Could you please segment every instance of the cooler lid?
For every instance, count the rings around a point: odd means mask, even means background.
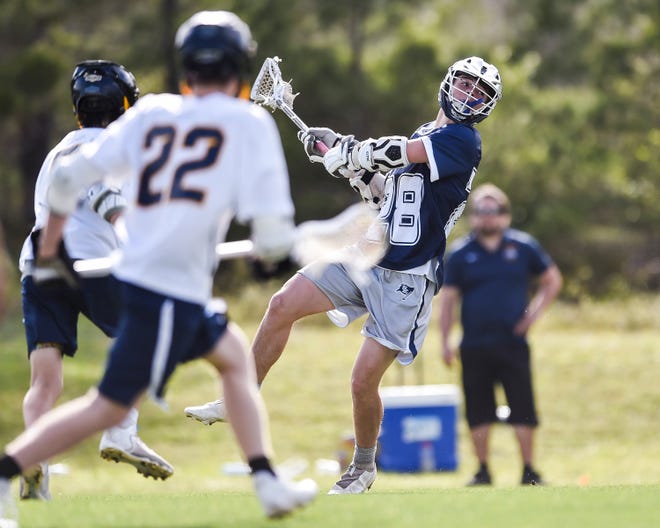
[[[442,384],[440,385],[425,385],[391,386],[381,387],[379,391],[383,404],[384,408],[423,407],[429,407],[441,405],[454,405],[460,403],[460,391],[458,386],[450,384]]]

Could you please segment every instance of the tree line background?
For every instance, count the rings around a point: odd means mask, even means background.
[[[254,74],[266,56],[280,55],[283,73],[301,94],[296,100],[295,110],[308,125],[325,126],[363,138],[394,134],[410,135],[419,124],[436,118],[438,86],[451,62],[476,54],[499,66],[505,94],[492,116],[479,126],[483,140],[483,159],[476,182],[492,181],[508,192],[513,204],[514,226],[533,233],[551,253],[566,276],[565,297],[620,295],[632,291],[660,290],[660,211],[657,188],[660,176],[660,6],[657,0],[464,0],[457,2],[434,0],[142,0],[138,3],[103,0],[3,0],[0,16],[0,215],[12,259],[16,262],[21,243],[33,223],[33,190],[39,168],[48,151],[74,126],[68,82],[74,65],[83,59],[102,58],[120,62],[136,75],[141,93],[179,91],[173,40],[178,25],[195,12],[204,9],[231,9],[248,22],[259,45]],[[334,215],[357,198],[346,183],[328,176],[321,166],[309,164],[296,138],[296,128],[278,111],[277,119],[289,164],[297,222]],[[468,223],[460,221],[454,236],[465,232]]]

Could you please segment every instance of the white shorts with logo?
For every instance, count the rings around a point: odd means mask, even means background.
[[[431,314],[432,302],[436,285],[425,276],[375,267],[357,274],[340,263],[312,263],[298,272],[313,282],[334,303],[335,309],[326,313],[333,323],[340,327],[344,327],[363,315],[368,314],[361,333],[366,337],[372,338],[384,346],[398,351],[397,360],[404,365],[410,364],[414,359],[421,348],[428,329]]]

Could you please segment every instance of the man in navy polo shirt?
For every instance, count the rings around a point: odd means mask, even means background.
[[[493,184],[484,184],[473,191],[470,203],[470,219],[472,232],[452,246],[445,265],[445,280],[440,297],[440,320],[444,361],[449,367],[455,358],[457,350],[450,345],[449,335],[453,322],[456,304],[461,300],[461,322],[463,329],[460,351],[466,416],[480,468],[467,485],[489,485],[492,481],[488,466],[488,448],[490,425],[498,420],[496,413],[495,384],[501,383],[511,411],[508,420],[514,428],[520,447],[523,464],[522,484],[541,485],[543,480],[533,466],[533,445],[534,431],[538,423],[533,393],[527,332],[559,292],[562,282],[561,273],[548,255],[534,238],[523,232],[511,229],[510,203],[505,193]],[[538,281],[534,295],[530,298],[534,278]]]

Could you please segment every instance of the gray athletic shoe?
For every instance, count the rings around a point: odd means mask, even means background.
[[[346,471],[336,483],[328,492],[329,495],[342,494],[360,494],[365,492],[370,489],[375,480],[377,475],[377,471],[375,467],[371,470],[357,468],[354,464],[350,464]]]
[[[308,504],[314,500],[318,493],[318,487],[315,481],[311,479],[306,479],[296,482],[288,482],[283,480],[267,471],[258,471],[253,476],[253,482],[257,497],[267,517],[272,518],[280,518]]]
[[[186,407],[184,410],[185,415],[206,425],[211,425],[217,422],[226,422],[227,420],[226,408],[222,399],[206,403],[202,405]]]
[[[173,474],[173,466],[149,447],[133,432],[129,429],[123,429],[119,426],[105,431],[102,437],[99,448],[101,458],[110,461],[127,463],[135,467],[139,473],[146,477],[165,480]]]
[[[11,483],[8,479],[0,478],[0,528],[18,528],[18,509],[11,492]]]
[[[31,499],[48,501],[52,499],[49,489],[49,467],[47,463],[42,463],[34,470],[21,476],[19,480],[19,496],[21,500],[27,500]]]

